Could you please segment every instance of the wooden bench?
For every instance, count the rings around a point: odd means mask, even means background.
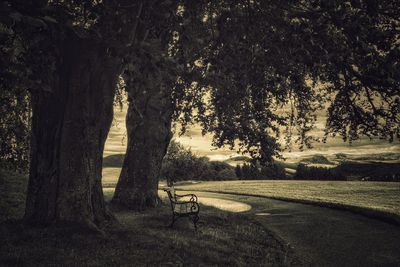
[[[197,229],[197,223],[199,219],[199,215],[200,207],[198,203],[198,199],[196,195],[192,194],[181,195],[177,195],[173,186],[165,189],[164,190],[168,195],[170,201],[172,213],[172,221],[169,227],[172,227],[177,219],[184,217],[189,217],[192,221],[194,225],[195,229]]]

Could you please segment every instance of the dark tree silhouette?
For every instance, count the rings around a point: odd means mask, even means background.
[[[172,136],[171,127],[173,119],[177,119],[193,97],[190,87],[196,73],[192,73],[191,68],[195,54],[191,52],[198,47],[198,41],[184,39],[183,36],[193,36],[194,28],[185,24],[184,20],[185,16],[193,17],[202,5],[177,1],[172,1],[167,4],[159,5],[157,9],[151,8],[143,8],[139,29],[145,32],[137,34],[144,37],[138,42],[139,50],[132,53],[128,66],[124,73],[129,106],[126,121],[128,137],[127,149],[121,172],[112,202],[116,204],[123,205],[132,209],[141,210],[148,207],[156,207],[160,202],[158,195],[158,183],[160,178],[161,164]],[[185,116],[190,116],[188,111]]]
[[[101,183],[102,154],[106,137],[111,123],[116,80],[122,69],[122,57],[132,44],[135,33],[134,25],[137,19],[133,12],[139,10],[140,4],[126,6],[120,1],[111,1],[80,3],[73,1],[15,1],[2,3],[2,27],[9,29],[15,34],[11,37],[21,41],[23,49],[20,61],[27,69],[24,77],[20,71],[21,80],[18,85],[31,91],[32,121],[30,172],[25,217],[28,221],[43,224],[66,221],[82,224],[95,229],[104,222],[112,218],[105,208]]]
[[[354,140],[361,135],[392,140],[399,135],[399,67],[398,60],[399,18],[400,4],[396,1],[292,1],[288,2],[274,1],[220,1],[208,3],[209,16],[203,19],[209,27],[209,34],[213,36],[201,59],[205,79],[197,85],[201,88],[208,88],[209,99],[198,104],[198,110],[208,110],[194,118],[200,120],[205,130],[214,134],[214,144],[218,146],[228,145],[235,146],[235,140],[243,150],[262,161],[268,161],[279,153],[280,147],[277,141],[282,132],[291,141],[296,134],[301,147],[309,147],[312,140],[308,133],[312,129],[316,110],[329,106],[326,134],[339,134],[346,140]]]

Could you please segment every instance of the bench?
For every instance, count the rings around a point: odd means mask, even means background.
[[[197,224],[199,217],[200,205],[199,207],[197,196],[193,194],[177,195],[173,186],[165,189],[164,190],[168,195],[170,201],[172,213],[172,221],[169,227],[172,227],[177,219],[184,217],[189,217],[194,225],[195,229],[197,229]]]

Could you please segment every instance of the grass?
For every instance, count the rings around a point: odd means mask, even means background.
[[[361,213],[372,217],[376,217],[391,221],[400,224],[400,183],[396,182],[381,182],[337,181],[302,181],[280,180],[254,180],[250,181],[226,181],[204,182],[179,186],[180,190],[190,190],[227,193],[240,194],[265,197],[300,202],[345,209]]]
[[[143,265],[150,266],[169,265],[173,266],[196,265],[244,266],[248,264],[252,266],[280,266],[289,263],[285,256],[285,248],[272,236],[261,227],[241,216],[235,216],[210,210],[202,213],[203,222],[196,233],[188,221],[182,219],[173,230],[165,226],[170,213],[165,212],[166,206],[146,213],[134,213],[126,211],[116,212],[116,217],[121,222],[122,227],[108,230],[106,237],[81,232],[73,228],[32,228],[19,223],[12,222],[1,226],[2,241],[0,245],[0,265],[27,265],[31,266],[44,265],[82,266],[91,265],[100,266]]]
[[[160,207],[143,212],[135,212],[113,208],[113,212],[120,224],[106,229],[106,236],[86,232],[81,229],[70,226],[34,227],[25,225],[20,219],[23,214],[26,183],[26,176],[1,171],[0,182],[0,205],[2,213],[0,224],[0,266],[41,266],[45,265],[68,266],[178,266],[186,265],[229,266],[287,266],[296,265],[300,262],[293,256],[288,248],[283,245],[266,229],[261,226],[247,215],[222,212],[212,208],[202,207],[199,230],[195,231],[192,224],[185,218],[178,220],[173,229],[166,226],[169,222],[171,214],[167,201]],[[106,190],[106,199],[111,197]]]
[[[21,218],[23,216],[24,210],[26,191],[28,180],[27,175],[12,172],[0,168],[0,222],[5,220]]]

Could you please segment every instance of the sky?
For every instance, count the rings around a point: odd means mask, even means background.
[[[320,143],[315,143],[313,148],[302,151],[294,148],[292,152],[286,151],[281,154],[286,158],[288,162],[297,162],[302,158],[316,154],[322,154],[327,156],[331,156],[338,153],[343,153],[355,155],[365,155],[387,153],[400,153],[400,147],[399,142],[390,143],[383,140],[373,140],[365,139],[354,141],[352,145],[343,142],[341,138],[329,138],[326,144]],[[174,136],[175,141],[179,142],[186,147],[191,149],[196,155],[209,157],[212,160],[218,160],[222,161],[238,155],[236,152],[226,148],[217,149],[211,146],[212,138],[210,135],[202,136],[200,126],[196,125],[190,128],[187,134],[183,136]],[[114,119],[105,147],[104,156],[116,154],[121,154],[125,153],[127,140],[125,125],[126,105],[121,109],[115,106],[114,113]],[[324,126],[324,119],[321,115],[316,125],[315,133],[322,134]]]

